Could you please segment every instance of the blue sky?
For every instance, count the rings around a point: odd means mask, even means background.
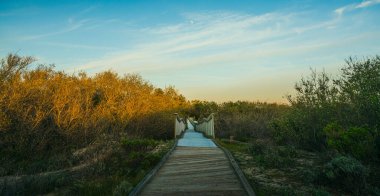
[[[226,1],[220,0],[178,1],[33,1],[0,0],[0,57],[12,52],[17,52],[21,55],[30,55],[39,59],[38,63],[56,64],[56,69],[71,73],[83,70],[93,75],[104,70],[112,70],[122,75],[126,73],[138,73],[155,85],[161,87],[173,85],[189,99],[195,99],[220,101],[237,100],[285,102],[284,95],[293,92],[294,83],[310,73],[310,68],[327,71],[332,74],[338,73],[346,58],[350,56],[365,57],[380,54],[380,0],[350,1],[337,0],[321,1]]]

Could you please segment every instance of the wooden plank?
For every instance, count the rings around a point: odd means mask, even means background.
[[[189,163],[198,164],[202,164],[207,163],[211,161],[216,162],[220,162],[226,159],[223,157],[218,157],[216,158],[205,159],[197,160],[188,160],[188,162],[182,161],[184,162],[172,161],[173,162],[168,161],[165,165],[167,166],[174,165],[187,165]]]
[[[228,150],[221,146],[215,141],[214,142],[218,147],[222,149],[228,158],[231,164],[234,169],[234,171],[238,177],[247,194],[250,196],[255,196],[255,193],[250,185],[248,181],[245,177],[244,174],[237,163],[236,162],[231,154]]]
[[[196,147],[177,147],[172,153],[163,166],[158,170],[156,175],[152,179],[144,188],[141,193],[141,195],[245,195],[246,193],[234,171],[230,164],[228,159],[222,150],[218,148]]]
[[[206,192],[202,190],[199,191],[193,191],[189,192],[185,191],[167,191],[164,193],[161,191],[147,191],[146,193],[147,195],[166,196],[175,196],[179,195],[184,196],[219,196],[223,195],[234,196],[240,196],[245,194],[246,193],[240,190],[234,190],[212,191],[208,191]]]
[[[129,193],[129,196],[133,196],[137,195],[141,192],[143,188],[153,177],[157,172],[164,164],[166,161],[175,150],[178,140],[175,140],[175,143],[171,149],[165,155],[155,167],[146,175],[140,183],[135,186],[133,190]]]

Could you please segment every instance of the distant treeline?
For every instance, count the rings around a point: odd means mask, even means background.
[[[215,119],[215,124],[216,136],[219,138],[228,138],[232,135],[236,140],[247,141],[253,138],[269,138],[271,134],[271,124],[273,120],[278,118],[283,115],[287,111],[289,110],[289,106],[284,104],[280,104],[260,102],[250,102],[246,101],[228,102],[218,104],[214,102],[200,101],[191,101],[192,106],[188,111],[188,115],[197,118],[195,119],[203,118],[212,113],[214,113]]]

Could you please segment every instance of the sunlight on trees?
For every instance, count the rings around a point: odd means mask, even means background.
[[[83,146],[92,142],[98,136],[102,134],[124,134],[138,136],[149,136],[149,133],[156,132],[149,137],[170,138],[172,135],[172,113],[188,106],[185,98],[176,91],[172,86],[164,89],[156,88],[143,79],[139,75],[131,74],[122,76],[110,71],[99,73],[92,77],[87,76],[84,72],[72,75],[54,70],[52,66],[39,66],[35,69],[29,70],[27,66],[36,60],[31,57],[21,57],[15,54],[11,54],[1,61],[0,78],[0,126],[2,142],[0,147],[21,152],[26,151],[33,151],[42,152],[47,149],[58,148],[68,145]],[[155,125],[145,119],[153,120],[157,121]]]

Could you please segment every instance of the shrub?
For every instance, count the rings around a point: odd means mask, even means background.
[[[318,180],[319,176],[320,173],[318,169],[312,168],[305,168],[303,169],[298,171],[297,174],[297,175],[301,177],[302,181],[308,183],[306,184],[311,184],[316,182]]]
[[[366,186],[366,178],[368,174],[367,168],[364,166],[357,160],[353,158],[345,156],[338,156],[330,161],[324,166],[323,171],[324,176],[328,181],[332,185],[337,186],[341,188],[357,195],[361,193],[365,190]]]
[[[284,150],[278,148],[272,147],[268,147],[263,153],[259,154],[257,154],[253,152],[253,155],[256,161],[263,166],[273,168],[286,168],[294,166],[296,162],[293,158],[294,155],[291,155]]]
[[[137,171],[137,169],[148,169],[158,163],[161,158],[162,154],[159,152],[153,152],[153,150],[159,143],[158,141],[151,139],[140,139],[136,138],[138,139],[123,139],[121,143],[122,146],[126,153],[125,162],[128,167],[134,169],[129,173],[135,175],[135,171]]]
[[[346,60],[346,66],[342,70],[342,77],[336,83],[341,87],[342,95],[342,100],[350,104],[350,108],[351,108],[355,115],[352,113],[344,117],[348,121],[354,122],[356,126],[357,125],[367,125],[372,128],[380,128],[380,93],[380,56],[376,56],[372,58],[367,58],[360,60],[356,58],[350,58]]]
[[[115,189],[113,193],[114,196],[119,196],[128,195],[129,192],[133,189],[133,185],[127,181],[122,181]]]
[[[362,128],[367,126],[369,130],[375,131],[380,129],[380,93],[380,55],[372,58],[368,58],[361,60],[350,58],[346,61],[346,65],[341,70],[343,71],[338,76],[333,77],[324,72],[319,72],[312,70],[311,76],[301,79],[295,86],[295,96],[288,96],[288,100],[291,105],[289,112],[275,122],[273,127],[275,130],[274,134],[277,141],[283,143],[287,144],[291,143],[308,150],[324,150],[326,146],[323,129],[331,122],[336,122],[346,128],[353,127],[345,131],[348,133],[345,137],[358,136],[370,143],[372,139],[368,132]],[[350,149],[355,156],[361,158],[371,150],[361,147],[367,144],[359,144],[354,141],[355,149]]]
[[[296,158],[298,155],[296,149],[292,146],[283,146],[285,147],[280,147],[278,148],[278,152],[279,156],[283,157]]]
[[[312,195],[315,196],[330,196],[331,194],[326,191],[322,189],[315,189],[312,191]]]
[[[260,155],[265,153],[267,151],[267,147],[268,148],[266,144],[259,142],[255,141],[255,142],[250,143],[249,150],[252,154],[256,155]]]
[[[138,139],[140,138],[134,139],[128,139],[124,138],[121,142],[123,148],[128,152],[146,152],[152,150],[158,145],[158,141],[151,139]]]
[[[161,155],[157,153],[148,153],[145,157],[142,163],[142,167],[146,169],[151,167],[157,164],[161,159]]]
[[[373,196],[380,196],[380,189],[377,187],[369,186],[367,189],[367,194]]]
[[[163,139],[169,139],[173,137],[174,124],[173,121],[174,118],[173,113],[178,112],[173,110],[168,110],[166,111],[162,111],[144,115],[133,117],[132,118],[126,128],[134,135],[144,138]]]
[[[350,127],[349,129],[345,130],[340,126],[336,123],[330,123],[323,129],[327,137],[327,141],[328,147],[337,150],[342,153],[346,153],[351,155],[361,160],[366,160],[373,158],[375,153],[375,142],[374,144],[375,139],[372,133],[367,129],[360,127]]]
[[[198,101],[192,101],[192,107],[187,111],[188,115],[197,118],[207,117],[208,114],[213,113],[215,114],[215,128],[217,137],[222,138],[229,138],[230,136],[234,136],[236,140],[243,141],[247,141],[251,138],[268,138],[270,135],[270,122],[277,117],[279,117],[282,113],[288,109],[287,105],[264,103],[266,102],[249,102],[245,101],[229,102],[218,104],[214,102]]]
[[[54,66],[37,66],[33,69],[28,69],[28,65],[34,62],[33,57],[22,57],[11,54],[0,61],[0,155],[4,152],[9,156],[0,162],[10,162],[10,159],[16,159],[14,155],[18,153],[20,160],[31,161],[35,155],[55,154],[60,153],[70,148],[74,150],[91,144],[104,134],[116,137],[127,135],[131,137],[149,137],[159,139],[169,139],[173,137],[173,111],[180,111],[190,104],[172,86],[164,89],[156,88],[138,75],[130,74],[121,76],[111,71],[102,72],[90,77],[83,72],[76,74],[69,74],[54,70]]]

